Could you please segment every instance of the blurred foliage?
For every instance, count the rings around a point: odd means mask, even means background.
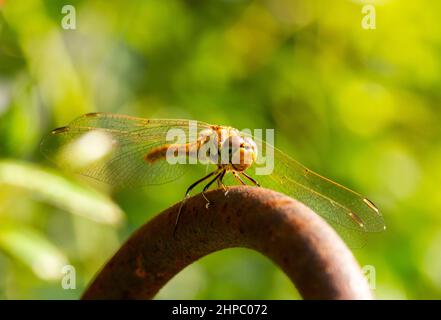
[[[63,0],[0,0],[0,254],[0,298],[78,298],[95,273],[133,231],[156,213],[180,200],[185,189],[201,173],[196,171],[170,184],[115,194],[82,178],[53,169],[39,151],[39,142],[45,133],[86,112],[105,111],[151,118],[188,118],[243,128],[275,128],[277,146],[312,169],[366,195],[379,205],[389,229],[355,252],[360,264],[376,267],[376,294],[378,298],[439,298],[441,293],[441,108],[441,1],[372,1],[377,11],[377,27],[374,31],[361,28],[363,1],[248,0],[198,1],[191,0],[69,1],[76,9],[77,30],[64,30],[61,26]],[[297,293],[285,275],[263,256],[245,249],[230,249],[208,256],[184,270],[161,291],[158,298],[299,298]],[[61,266],[68,263],[77,269],[77,290],[63,290],[60,284]]]

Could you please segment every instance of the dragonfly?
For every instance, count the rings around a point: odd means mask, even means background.
[[[182,176],[190,164],[182,160],[194,156],[202,156],[203,160],[215,166],[215,169],[190,185],[186,191],[177,215],[174,231],[175,233],[184,203],[194,188],[201,183],[206,182],[202,192],[209,208],[210,202],[205,193],[215,183],[227,193],[228,189],[224,179],[228,176],[243,185],[249,184],[257,187],[261,186],[281,192],[303,203],[325,219],[352,247],[364,246],[366,234],[385,230],[384,220],[378,208],[368,198],[310,170],[280,150],[259,138],[227,126],[213,125],[199,121],[175,119],[148,119],[109,113],[90,113],[81,116],[71,122],[66,126],[55,129],[44,137],[41,143],[41,150],[46,157],[62,167],[66,167],[80,174],[108,184],[118,189],[168,183]],[[263,156],[263,145],[267,154],[272,153],[274,157],[274,168],[270,174],[257,175],[258,158]],[[173,130],[183,134],[189,139],[172,142],[169,135]]]

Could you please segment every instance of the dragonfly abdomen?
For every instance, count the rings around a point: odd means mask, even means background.
[[[189,150],[188,144],[184,145],[164,145],[153,149],[145,155],[144,160],[149,163],[154,163],[160,160],[166,159],[168,151],[171,148],[173,148],[172,153],[173,151],[173,156],[177,156],[181,153],[183,152],[188,153],[188,148]]]
[[[153,149],[145,155],[144,160],[149,163],[154,163],[160,160],[164,160],[169,156],[175,157],[174,158],[182,156],[190,156],[190,153],[198,150],[200,146],[201,142],[197,140],[196,142],[184,144],[169,144],[157,147]]]

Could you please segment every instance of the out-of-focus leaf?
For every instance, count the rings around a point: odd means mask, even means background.
[[[0,226],[0,250],[4,251],[27,266],[31,268],[34,273],[40,278],[46,280],[55,280],[61,278],[62,274],[62,267],[68,263],[66,256],[41,234],[34,230],[20,225]]]
[[[107,196],[93,189],[74,182],[57,174],[53,171],[48,169],[26,163],[8,160],[2,160],[0,163],[0,184],[6,184],[22,188],[28,191],[31,195],[72,213],[77,214],[101,223],[112,224],[119,224],[123,218],[122,210]]]

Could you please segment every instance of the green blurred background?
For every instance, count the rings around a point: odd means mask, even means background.
[[[86,112],[105,111],[150,118],[187,118],[244,128],[275,128],[277,146],[310,168],[366,195],[380,207],[388,227],[387,231],[371,240],[365,247],[354,251],[361,265],[373,265],[376,271],[376,296],[381,299],[441,298],[441,25],[439,1],[373,1],[377,13],[375,30],[364,30],[361,26],[363,1],[251,0],[195,1],[161,0],[117,1],[0,0],[0,299],[77,299],[94,275],[131,233],[155,214],[180,200],[185,189],[201,173],[193,172],[170,184],[114,194],[75,175],[63,173],[43,158],[38,144],[44,134]],[[234,298],[291,299],[300,297],[287,277],[263,256],[245,249],[229,249],[208,256],[184,270],[161,291],[157,298]],[[68,291],[61,288],[62,267],[66,263],[76,267],[77,289]],[[61,9],[66,3],[76,7],[76,30],[63,30]]]

